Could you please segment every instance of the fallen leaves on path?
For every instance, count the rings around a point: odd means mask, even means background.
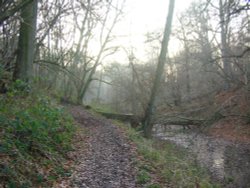
[[[70,111],[80,127],[84,128],[87,134],[76,143],[76,152],[73,152],[78,162],[71,177],[62,181],[53,187],[97,188],[131,188],[136,187],[136,177],[135,179],[136,171],[135,164],[133,163],[134,153],[134,149],[126,138],[123,133],[118,127],[113,125],[110,121],[104,118],[97,118],[86,111],[80,106],[71,106]],[[84,147],[78,147],[84,144]]]

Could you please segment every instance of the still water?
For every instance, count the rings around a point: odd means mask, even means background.
[[[228,188],[250,188],[250,145],[230,142],[220,139],[210,137],[200,133],[188,130],[183,130],[182,126],[170,125],[165,126],[157,124],[153,129],[155,137],[160,139],[169,141],[187,149],[191,152],[195,154],[198,162],[203,166],[209,169],[210,172],[213,179],[223,184],[223,187]]]

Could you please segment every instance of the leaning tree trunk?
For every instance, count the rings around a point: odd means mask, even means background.
[[[33,0],[26,6],[21,10],[21,19],[22,17],[21,24],[19,34],[18,49],[17,54],[17,58],[14,71],[13,78],[15,80],[19,79],[25,82],[29,82],[31,78],[32,74],[32,66],[34,58],[35,48],[36,23],[37,17],[37,5],[38,1],[37,0]]]
[[[230,89],[230,80],[232,77],[232,68],[230,63],[229,52],[229,48],[227,40],[228,34],[228,28],[229,18],[230,17],[226,18],[227,17],[226,13],[229,13],[225,11],[226,6],[230,6],[226,4],[228,2],[226,2],[223,4],[222,0],[220,0],[219,3],[219,10],[220,26],[221,32],[220,30],[221,40],[221,50],[222,60],[224,71],[225,76],[224,89],[226,90]]]
[[[152,120],[153,111],[153,107],[155,102],[156,95],[160,85],[160,81],[163,73],[164,67],[166,60],[166,56],[168,49],[168,45],[171,32],[172,21],[174,9],[175,0],[170,0],[168,12],[168,14],[165,26],[163,40],[161,45],[161,49],[160,56],[159,56],[157,68],[154,81],[153,86],[151,90],[150,100],[149,100],[147,108],[145,112],[144,118],[142,124],[143,122],[143,127],[144,135],[145,137],[150,138],[152,134],[151,135],[153,125],[152,124],[151,120]]]

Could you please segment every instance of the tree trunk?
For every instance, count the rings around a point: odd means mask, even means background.
[[[131,87],[132,85],[131,92],[131,99],[132,103],[131,104],[131,108],[132,114],[134,114],[135,116],[136,112],[136,94],[135,79],[135,70],[133,62],[135,57],[134,56],[133,52],[131,50],[131,55],[130,53],[128,58],[129,60],[129,64],[131,67],[132,80]]]
[[[221,33],[220,31],[221,39],[221,50],[222,60],[224,71],[225,77],[224,89],[226,90],[230,89],[230,79],[232,75],[232,70],[229,57],[229,48],[227,40],[229,18],[226,18],[225,6],[229,6],[225,4],[227,3],[226,2],[223,4],[222,0],[220,0],[219,3],[219,11],[220,23]]]
[[[37,0],[33,0],[26,6],[21,10],[21,17],[22,19],[20,28],[18,46],[17,57],[13,78],[15,80],[19,79],[25,82],[29,82],[31,78],[32,74],[32,66],[34,58],[35,46],[36,25],[37,15],[37,6],[38,2]]]
[[[101,70],[100,76],[99,80],[100,79],[98,84],[97,95],[96,101],[99,105],[101,101],[101,94],[102,86],[103,74],[103,70]]]
[[[166,60],[166,56],[168,49],[168,45],[171,32],[172,21],[174,9],[175,0],[170,0],[168,12],[168,14],[165,26],[163,40],[161,45],[161,49],[160,56],[159,56],[157,68],[154,81],[153,86],[151,90],[150,100],[149,100],[147,108],[145,112],[144,118],[142,124],[143,122],[143,127],[144,135],[146,138],[150,138],[152,135],[152,128],[153,126],[151,120],[152,120],[153,110],[154,105],[156,96],[158,90],[160,85],[160,81],[163,73],[164,67]]]
[[[185,66],[186,80],[186,90],[188,98],[190,97],[191,88],[190,83],[190,69],[189,71],[190,67],[189,69],[190,65],[188,64],[190,64],[190,60],[189,55],[190,54],[189,49],[186,38],[184,35],[185,39],[184,43],[185,55],[185,63],[184,68]]]

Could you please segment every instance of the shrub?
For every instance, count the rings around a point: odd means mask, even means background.
[[[50,177],[57,177],[63,173],[61,169],[59,173],[55,166],[61,166],[66,154],[71,148],[71,140],[75,130],[72,119],[63,109],[55,105],[53,105],[50,99],[46,97],[35,97],[33,96],[21,97],[15,93],[0,98],[1,101],[0,110],[0,180],[6,187],[33,187],[37,184],[41,184],[42,182],[51,183],[52,181]]]

